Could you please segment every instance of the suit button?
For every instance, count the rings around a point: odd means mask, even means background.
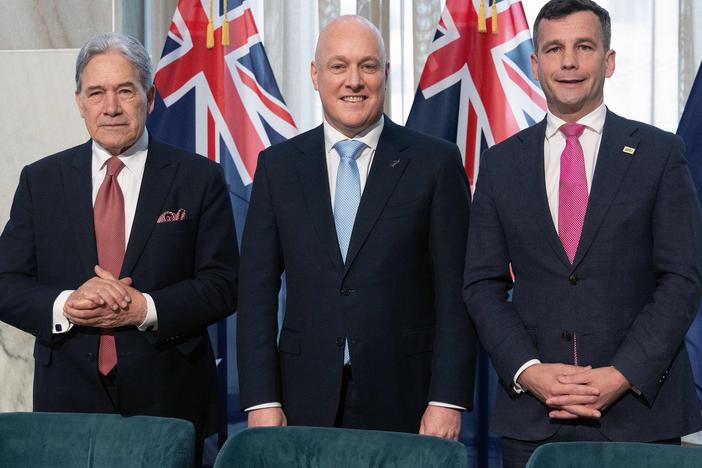
[[[355,293],[356,291],[353,289],[347,289],[345,288],[340,290],[340,294],[343,296],[349,296]]]
[[[576,275],[570,275],[569,277],[569,281],[571,285],[576,285],[578,281],[578,279]]]
[[[349,344],[355,345],[356,343],[357,345],[357,340],[355,339],[349,339]]]
[[[345,343],[345,341],[344,337],[337,337],[336,340],[336,345],[339,347],[343,347]]]
[[[90,361],[94,361],[95,359],[95,354],[90,352],[86,354],[86,358]]]
[[[569,342],[572,341],[572,333],[566,331],[562,333],[562,337],[563,341]]]

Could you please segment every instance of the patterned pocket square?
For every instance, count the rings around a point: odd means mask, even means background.
[[[182,208],[174,212],[170,211],[166,211],[161,214],[157,219],[157,223],[162,223],[179,221],[183,221],[187,219],[187,211]]]

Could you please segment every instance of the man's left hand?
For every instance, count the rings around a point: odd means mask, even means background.
[[[594,401],[585,405],[590,408],[603,411],[614,403],[627,391],[631,388],[631,384],[622,373],[618,371],[615,367],[610,366],[591,369],[572,374],[559,376],[559,382],[565,384],[584,384],[592,386],[598,389],[600,393]],[[566,419],[574,418],[572,413],[568,411],[569,406],[574,404],[579,405],[572,395],[564,395],[547,399],[547,405],[559,406],[563,409],[550,411],[549,416],[553,418]]]
[[[127,290],[131,300],[126,307],[115,310],[105,306],[97,304],[90,300],[72,300],[66,303],[64,310],[64,314],[69,321],[76,325],[100,328],[114,328],[133,325],[137,326],[142,324],[145,320],[147,307],[146,300],[142,293],[131,286],[131,278],[124,278],[120,280]],[[110,280],[116,280],[114,275],[96,265],[95,272],[99,278]]]
[[[456,409],[432,405],[428,405],[422,418],[420,426],[419,434],[439,437],[453,440],[457,440],[459,435],[461,423],[461,411]]]

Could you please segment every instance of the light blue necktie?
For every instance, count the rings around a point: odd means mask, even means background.
[[[337,172],[334,211],[335,225],[342,258],[345,262],[353,227],[361,196],[360,176],[356,160],[366,146],[364,142],[353,140],[344,140],[336,143],[334,147],[341,158]],[[350,355],[348,347],[348,341],[346,341],[344,351],[344,365],[348,364],[350,360]]]

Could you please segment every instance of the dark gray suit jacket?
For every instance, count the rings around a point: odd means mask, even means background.
[[[678,437],[702,428],[684,336],[697,310],[701,292],[702,225],[696,193],[683,154],[683,143],[678,137],[642,123],[626,120],[608,111],[605,123],[580,244],[571,266],[559,240],[549,211],[544,182],[544,146],[545,120],[487,151],[483,156],[473,206],[466,264],[464,297],[483,344],[489,352],[501,381],[493,422],[495,432],[523,440],[539,440],[551,436],[560,425],[548,418],[547,408],[530,394],[515,395],[511,390],[513,375],[528,359],[538,358],[545,363],[573,363],[576,349],[580,365],[615,366],[642,394],[628,393],[606,411],[597,426],[612,440],[649,441]],[[512,303],[505,298],[512,281],[507,268],[511,264],[515,278]],[[623,151],[624,147],[636,148],[633,155]]]
[[[109,399],[98,376],[97,357],[99,329],[77,326],[62,334],[52,334],[52,305],[61,291],[76,288],[93,276],[97,257],[93,218],[91,168],[91,141],[40,160],[24,168],[13,203],[10,219],[0,239],[0,319],[35,336],[34,409],[38,411],[109,412],[176,417],[193,421],[200,437],[218,430],[218,402],[215,364],[206,327],[232,313],[236,304],[238,259],[231,208],[221,168],[207,159],[151,139],[135,214],[120,277],[131,276],[134,288],[152,295],[158,312],[158,332],[141,332],[132,326],[115,329],[118,358],[117,399],[115,408]],[[186,209],[187,219],[179,222],[157,223],[160,213]]]
[[[242,408],[273,401],[281,402],[291,425],[333,426],[341,390],[344,338],[348,336],[354,378],[367,428],[416,432],[428,401],[434,400],[466,407],[472,406],[475,341],[473,327],[461,299],[461,281],[468,224],[469,194],[457,146],[395,125],[387,117],[358,210],[345,265],[340,254],[331,206],[322,126],[264,151],[259,158],[242,246],[241,294],[238,315],[238,363]],[[287,289],[284,320],[277,347],[277,292],[284,271]]]

